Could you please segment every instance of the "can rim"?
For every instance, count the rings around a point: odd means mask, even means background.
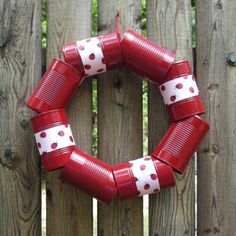
[[[198,115],[196,115],[192,116],[201,121],[209,128],[209,126],[210,126],[208,121],[207,120],[203,118]]]
[[[30,121],[33,121],[37,119],[42,116],[44,116],[48,114],[57,112],[61,112],[66,114],[64,109],[55,109],[47,111],[46,111],[38,114],[31,118]]]
[[[57,62],[55,61],[59,62],[70,69],[74,74],[79,74],[80,77],[83,77],[82,73],[74,67],[68,63],[67,63],[64,61],[63,61],[60,59],[54,57],[52,60],[53,62]]]

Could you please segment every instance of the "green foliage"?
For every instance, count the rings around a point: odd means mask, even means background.
[[[92,85],[92,115],[93,121],[92,138],[92,154],[93,156],[97,156],[97,80],[93,80]]]
[[[96,36],[97,34],[97,0],[93,0],[92,3],[92,36]]]
[[[143,99],[143,155],[148,155],[148,83],[145,79],[143,82],[143,89],[142,87],[143,97],[142,95]]]
[[[195,7],[195,3],[193,7],[192,5],[192,47],[195,48],[196,46],[196,26],[195,11],[196,13]]]
[[[141,5],[141,18],[142,16],[141,21],[141,27],[142,33],[145,37],[147,35],[146,31],[147,27],[147,21],[146,6],[146,0],[142,0]]]
[[[97,156],[97,81],[95,80],[93,80],[92,85],[92,117],[93,121],[92,138],[92,154],[93,156]],[[92,36],[96,36],[97,34],[97,0],[92,0]]]
[[[47,37],[46,32],[47,34],[47,26],[46,11],[46,0],[42,0],[42,48],[46,48],[47,42]]]

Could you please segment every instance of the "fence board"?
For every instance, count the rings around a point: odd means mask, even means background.
[[[236,23],[235,19],[236,5],[235,0],[216,1],[210,0],[208,1],[197,1],[196,10],[197,8],[197,75],[204,102],[207,112],[206,117],[210,122],[210,131],[199,149],[198,168],[198,235],[236,235],[236,197],[236,181],[235,177],[236,173],[235,135],[236,113],[236,95],[235,91],[236,85],[236,68],[226,64],[226,58],[228,54],[236,51]]]
[[[47,183],[47,235],[67,235],[92,235],[92,199],[85,194],[67,184],[62,184],[58,179],[59,171],[48,174]],[[91,0],[87,1],[77,0],[66,1],[60,0],[48,0],[47,4],[47,16],[48,22],[47,41],[48,45],[47,50],[47,63],[48,65],[53,57],[62,57],[61,52],[62,45],[67,42],[72,42],[76,40],[85,38],[91,36],[91,16],[92,12],[91,5]],[[91,99],[91,79],[83,82],[81,88],[77,92],[75,97],[69,108],[68,115],[78,147],[88,152],[91,152],[92,142],[92,122]]]
[[[142,85],[140,77],[133,73],[122,68],[111,72],[107,72],[106,75],[99,76],[98,85],[98,157],[110,164],[116,164],[140,157],[142,156],[142,95],[141,93]],[[119,235],[142,235],[143,230],[142,209],[142,198],[122,202],[118,199],[113,202],[110,206],[98,205],[98,235],[110,235],[114,236]],[[114,17],[116,12],[116,8],[119,7],[121,14],[121,25],[122,30],[128,27],[133,28],[140,33],[141,1],[116,1],[114,0],[110,1],[100,0],[98,3],[98,28],[100,34],[114,31]]]
[[[0,91],[0,128],[1,126],[0,138],[0,235],[40,235],[41,231],[40,192],[40,165],[38,157],[34,151],[34,141],[32,132],[29,122],[32,112],[26,108],[25,104],[41,74],[41,31],[40,22],[41,6],[40,1],[24,0],[19,0],[15,1],[0,1],[0,8]]]
[[[156,195],[150,195],[149,212],[149,229],[150,235],[159,235],[163,236],[180,235],[194,235],[194,226],[195,222],[194,211],[194,163],[192,162],[183,176],[177,174],[177,184],[176,188],[164,191]],[[162,0],[164,1],[147,0],[147,26],[148,38],[156,42],[174,52],[176,52],[178,60],[185,59],[192,61],[191,20],[191,1],[180,0],[168,1]],[[168,122],[168,116],[158,89],[157,85],[150,83],[149,86],[149,152],[152,152],[166,131]]]

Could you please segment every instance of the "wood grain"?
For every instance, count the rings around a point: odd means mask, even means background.
[[[152,235],[169,236],[176,235],[194,235],[195,230],[194,226],[195,222],[194,211],[194,164],[192,161],[184,175],[176,175],[177,179],[177,185],[175,188],[161,192],[156,195],[150,195],[149,210],[149,234]],[[180,60],[185,59],[192,61],[191,23],[191,1],[177,0],[171,1],[167,0],[159,1],[151,0],[147,0],[147,28],[148,38],[176,53],[177,55],[176,59]],[[149,152],[152,152],[166,131],[168,124],[168,116],[158,89],[157,85],[150,83],[149,86],[149,136]]]
[[[204,140],[199,149],[198,168],[198,235],[236,235],[236,181],[235,177],[236,173],[236,154],[235,150],[236,126],[236,95],[235,91],[236,85],[236,68],[226,64],[226,58],[230,52],[236,53],[236,22],[235,18],[236,8],[236,2],[233,0],[215,1],[212,0],[208,1],[197,1],[196,10],[197,8],[197,75],[201,93],[207,111],[206,117],[210,124],[210,129],[207,136]]]
[[[71,235],[85,235],[87,236],[92,235],[92,198],[81,192],[75,188],[67,184],[63,184],[57,179],[61,171],[58,171],[47,174],[47,235],[58,236],[62,235],[66,236]],[[91,0],[87,1],[77,0],[66,1],[60,0],[47,0],[47,18],[48,22],[47,37],[47,65],[51,62],[52,57],[62,57],[61,50],[63,44],[86,38],[91,36],[91,15],[92,11],[91,6]],[[91,84],[92,80],[90,79],[84,82],[78,90],[73,100],[70,104],[67,114],[77,143],[77,147],[87,152],[91,153],[92,143],[92,122],[91,99]]]
[[[26,106],[26,102],[36,84],[41,76],[41,31],[40,22],[41,6],[40,1],[24,0],[8,1],[0,1],[0,106],[0,125],[1,129],[0,134],[0,235],[8,236],[21,235],[40,235],[41,231],[40,172],[40,163],[34,147],[34,138],[29,121],[33,113]]]
[[[135,74],[123,68],[108,72],[104,75],[99,76],[98,83],[98,157],[109,164],[116,164],[128,161],[142,156],[142,85],[141,78]],[[108,206],[98,204],[98,235],[104,236],[113,235],[111,236],[122,235],[128,236],[133,235],[138,236],[143,234],[142,203],[142,198],[138,198],[122,202],[118,199]],[[140,32],[141,1],[114,1],[116,0],[108,1],[102,0],[98,2],[98,27],[100,35],[114,30],[114,18],[117,8],[120,8],[121,18],[121,28],[123,32],[126,27],[134,28],[137,32]]]

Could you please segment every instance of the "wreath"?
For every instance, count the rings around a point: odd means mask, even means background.
[[[46,72],[28,101],[27,105],[38,113],[31,121],[37,146],[45,171],[51,171],[62,168],[60,179],[77,187],[102,202],[110,203],[118,193],[120,199],[125,199],[150,194],[175,185],[175,176],[173,170],[182,174],[201,141],[209,128],[209,123],[198,115],[205,112],[199,95],[199,91],[190,64],[187,60],[175,61],[175,54],[163,48],[129,29],[120,37],[118,16],[115,33],[90,38],[64,45],[62,51],[65,60],[53,59]],[[111,166],[76,148],[75,141],[64,109],[71,99],[74,92],[85,78],[123,66],[124,66],[158,84],[171,121],[172,121],[166,133],[153,152],[148,156],[117,165]]]

